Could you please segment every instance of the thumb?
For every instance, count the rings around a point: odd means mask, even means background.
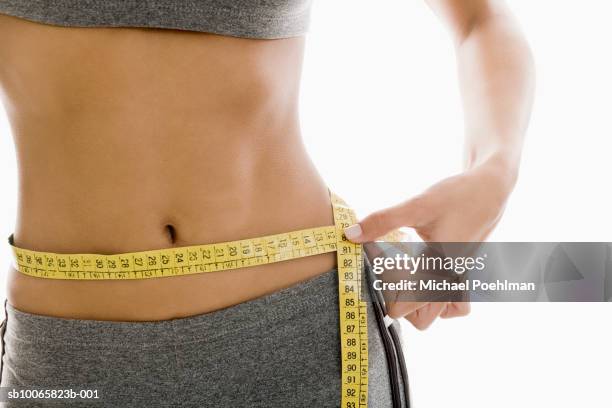
[[[418,214],[417,210],[416,200],[412,199],[404,203],[375,212],[371,214],[359,222],[344,229],[344,233],[347,239],[356,243],[371,242],[393,230],[402,227],[408,227],[415,226]]]

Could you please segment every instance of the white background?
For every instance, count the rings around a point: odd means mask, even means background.
[[[462,144],[462,121],[453,48],[446,30],[421,0],[336,0],[315,2],[306,55],[302,92],[302,128],[309,151],[330,186],[356,208],[360,216],[409,197],[440,179],[461,170]],[[612,52],[612,5],[603,0],[553,1],[508,0],[534,50],[537,68],[537,94],[524,154],[520,180],[512,196],[503,220],[490,240],[497,241],[612,241],[612,197],[609,176],[612,172]],[[612,361],[611,304],[475,304],[468,318],[437,322],[428,330],[421,333],[406,325],[404,338],[414,407],[610,407],[609,384]],[[0,203],[0,236],[6,237],[13,231],[16,205],[16,167],[9,127],[5,117],[0,114],[0,189],[4,196]],[[0,246],[1,259],[9,260],[7,245]],[[0,294],[4,293],[4,278],[0,280]]]

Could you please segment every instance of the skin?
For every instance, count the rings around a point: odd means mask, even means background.
[[[15,246],[36,250],[71,253],[85,252],[106,254],[234,240],[334,223],[327,188],[308,156],[301,140],[298,112],[298,95],[304,39],[250,40],[176,30],[56,27],[0,15],[0,93],[12,128],[18,159],[19,183],[18,216],[14,233]],[[521,139],[530,105],[531,70],[528,49],[501,3],[489,1],[429,1],[453,32],[457,45],[468,124],[468,170],[454,182],[445,181],[429,193],[393,208],[373,215],[361,221],[365,241],[396,225],[412,225],[422,236],[476,238],[493,227],[516,176]],[[331,253],[270,265],[208,274],[125,282],[66,281],[31,278],[9,268],[7,300],[18,309],[43,315],[104,320],[146,321],[188,316],[226,307],[267,294],[318,275],[336,266],[335,254]],[[452,316],[465,314],[465,305],[428,305],[391,308],[394,317],[406,315],[418,328],[432,315]],[[469,209],[478,228],[446,215],[451,199],[462,203],[466,196],[485,207],[487,216],[480,217],[478,209]],[[423,203],[423,218],[414,218],[414,202]]]
[[[273,41],[239,39],[200,33],[165,30],[69,28],[38,24],[0,15],[0,87],[15,141],[19,170],[19,195],[18,216],[14,236],[17,247],[63,253],[117,253],[227,241],[334,224],[327,188],[305,152],[299,129],[297,102],[304,38]],[[43,315],[105,320],[146,321],[188,316],[219,309],[270,293],[330,270],[336,264],[333,253],[266,266],[199,275],[134,281],[73,281],[32,278],[9,269],[7,300],[18,309]],[[173,225],[174,240],[166,226]]]

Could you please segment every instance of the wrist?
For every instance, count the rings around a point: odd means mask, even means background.
[[[498,177],[500,182],[512,189],[516,183],[518,176],[520,161],[520,149],[499,148],[485,152],[479,152],[475,154],[471,154],[466,165],[466,170],[470,170],[481,169],[490,172]]]
[[[508,149],[499,149],[490,153],[476,162],[472,168],[473,170],[486,173],[490,177],[494,178],[496,188],[501,194],[505,196],[509,195],[514,188],[518,177],[520,162],[520,151]]]

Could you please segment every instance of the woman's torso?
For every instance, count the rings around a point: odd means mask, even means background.
[[[18,161],[19,183],[18,215],[14,233],[15,245],[27,249],[65,253],[120,253],[248,238],[333,223],[327,188],[307,155],[301,140],[298,113],[298,95],[304,37],[275,40],[253,40],[174,30],[126,28],[70,28],[44,25],[0,14],[0,90],[14,136]],[[269,265],[214,273],[133,281],[72,281],[32,278],[9,268],[7,298],[15,308],[31,313],[102,320],[157,320],[202,313],[240,303],[325,272],[335,266],[335,254],[331,253]]]

